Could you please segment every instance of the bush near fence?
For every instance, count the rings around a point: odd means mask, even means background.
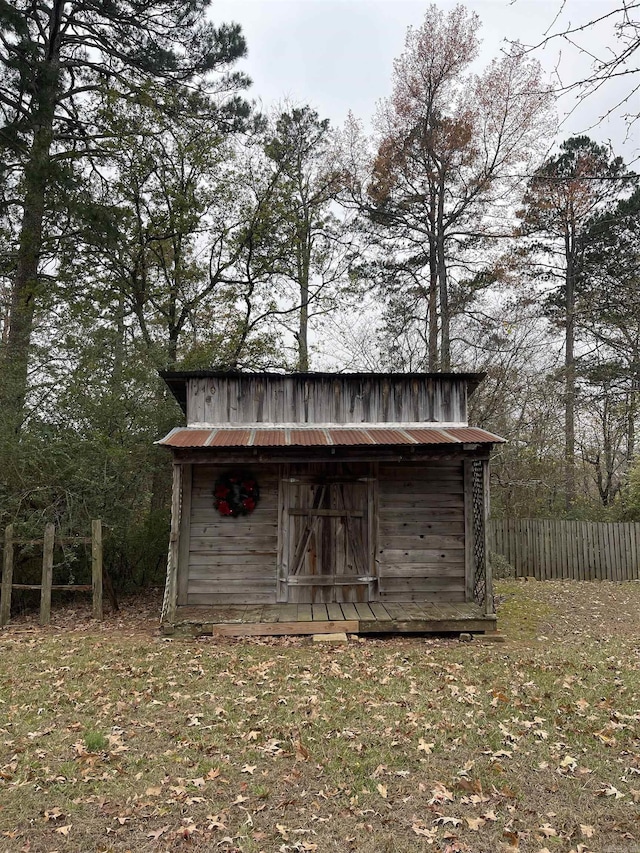
[[[504,559],[511,566],[515,577],[534,577],[539,580],[558,579],[626,581],[640,580],[640,523],[617,523],[538,519],[491,519],[489,525],[489,552]]]

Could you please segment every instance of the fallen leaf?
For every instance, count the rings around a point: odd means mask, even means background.
[[[468,825],[469,829],[473,831],[477,831],[486,824],[486,820],[481,817],[475,818],[471,818],[467,817],[465,819]]]
[[[45,821],[55,821],[61,818],[64,819],[64,816],[62,812],[59,808],[53,808],[55,809],[48,810],[44,812],[44,817]]]
[[[384,785],[380,783],[377,786],[378,794],[379,792],[380,796],[386,799],[387,797],[387,786]]]
[[[170,829],[169,825],[160,828],[154,831],[152,831],[147,834],[147,837],[156,840]]]
[[[431,829],[425,827],[420,823],[414,822],[411,827],[413,832],[420,837],[424,837],[428,839],[428,843],[432,844],[435,839],[437,835],[437,830]]]
[[[57,828],[54,831],[55,833],[60,834],[64,836],[68,836],[72,828],[72,824],[68,824]]]
[[[594,835],[594,831],[595,831],[593,827],[589,825],[580,824],[580,828],[582,835],[586,838],[590,838]]]
[[[441,826],[451,825],[455,827],[461,824],[463,820],[450,816],[446,816],[442,815],[434,819],[433,823],[436,824],[443,825]]]
[[[437,804],[441,804],[445,802],[454,802],[454,794],[446,788],[443,784],[438,782],[432,792],[432,797],[429,801],[429,805]]]
[[[608,797],[613,797],[616,799],[620,799],[626,796],[611,784],[607,784],[599,793],[600,795]]]

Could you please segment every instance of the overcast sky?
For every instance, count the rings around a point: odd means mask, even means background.
[[[372,118],[377,100],[389,94],[393,59],[402,53],[407,26],[420,26],[429,3],[415,0],[213,0],[211,15],[216,22],[233,21],[240,23],[248,43],[249,57],[238,66],[254,80],[251,95],[266,108],[284,99],[314,107],[322,118],[329,117],[334,125],[342,124],[349,110],[366,123]],[[538,42],[553,23],[563,0],[471,0],[463,5],[478,13],[483,25],[480,63],[483,67],[505,47],[505,40],[518,40],[529,45]],[[560,132],[561,138],[584,131],[600,142],[611,141],[615,150],[629,162],[640,154],[639,127],[630,134],[619,115],[598,125],[599,118],[621,97],[629,83],[628,77],[608,86],[565,120]],[[558,43],[536,54],[550,74],[558,63],[560,46],[562,50],[559,68],[565,82],[588,70],[588,63],[570,45]],[[567,0],[561,19],[554,25],[556,30],[565,23],[580,24],[611,11],[614,0]],[[611,20],[588,34],[583,41],[594,54],[604,59],[610,46],[616,46]],[[575,105],[569,96],[558,102],[561,117]],[[446,11],[455,3],[441,1],[438,6]],[[632,107],[640,113],[640,94]]]

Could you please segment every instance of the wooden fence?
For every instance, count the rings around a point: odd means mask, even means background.
[[[15,537],[13,525],[8,525],[4,533],[2,579],[0,591],[0,627],[5,626],[10,620],[12,591],[15,589],[40,590],[40,625],[50,624],[51,595],[53,590],[73,592],[84,591],[91,591],[93,602],[93,617],[99,620],[103,619],[103,564],[102,525],[100,520],[92,520],[92,537],[56,537],[54,524],[46,524],[43,539],[24,539]],[[53,584],[54,547],[64,545],[91,545],[92,584]],[[14,551],[21,546],[42,546],[42,576],[40,584],[14,583]]]
[[[516,577],[530,576],[539,580],[560,579],[627,581],[640,579],[640,523],[613,523],[534,519],[492,520],[489,525],[489,548],[491,553],[502,555],[513,568]]]

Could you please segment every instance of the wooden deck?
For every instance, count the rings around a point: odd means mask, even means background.
[[[357,634],[405,634],[478,632],[489,633],[496,631],[496,615],[485,615],[476,604],[379,603],[285,604],[238,606],[181,606],[177,607],[175,625],[163,625],[163,631],[168,634],[235,636],[254,636],[299,635],[342,632]]]

